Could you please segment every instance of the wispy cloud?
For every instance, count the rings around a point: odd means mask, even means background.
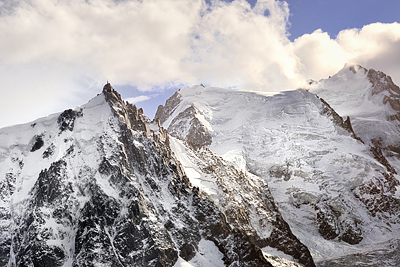
[[[131,0],[116,1],[108,0],[60,0],[56,1],[40,0],[21,0],[16,2],[8,1],[0,7],[0,77],[4,93],[0,101],[2,111],[9,110],[14,116],[0,119],[0,126],[32,119],[40,113],[47,114],[54,106],[58,109],[81,103],[93,95],[98,88],[108,79],[114,84],[130,84],[142,90],[185,84],[190,85],[201,83],[214,86],[237,87],[272,91],[299,87],[308,78],[319,79],[335,73],[347,62],[355,62],[387,72],[400,84],[400,53],[400,27],[398,23],[366,25],[363,29],[343,30],[335,40],[320,30],[303,36],[292,42],[288,39],[289,8],[286,2],[273,0],[259,0],[253,8],[244,0],[236,0],[232,2],[212,0],[207,5],[205,0],[151,0],[147,1]],[[27,94],[29,101],[21,100]],[[21,111],[21,105],[29,112]],[[39,107],[50,107],[44,110]]]
[[[125,101],[127,101],[132,104],[135,104],[139,102],[145,101],[151,99],[151,97],[146,95],[140,95],[142,96],[133,97],[125,99]]]

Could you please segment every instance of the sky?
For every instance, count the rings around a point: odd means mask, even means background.
[[[347,63],[356,64],[382,71],[391,76],[396,84],[400,83],[400,0],[290,0],[286,1],[268,0],[90,0],[0,0],[0,76],[1,82],[0,115],[0,127],[28,122],[41,117],[83,104],[100,92],[107,79],[125,99],[144,109],[149,118],[153,118],[156,108],[181,87],[189,87],[201,83],[208,86],[266,91],[276,91],[300,88],[310,79],[319,80],[335,74]]]

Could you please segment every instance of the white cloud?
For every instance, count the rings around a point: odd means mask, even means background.
[[[374,23],[364,26],[361,30],[355,29],[345,30],[339,33],[337,40],[340,45],[348,54],[348,61],[355,62],[370,68],[375,68],[391,75],[395,82],[400,86],[400,24],[398,23],[385,24],[381,23]]]
[[[3,95],[0,99],[0,106],[3,112],[9,112],[12,116],[1,116],[0,126],[17,123],[69,107],[83,103],[98,92],[108,78],[112,84],[130,84],[144,91],[185,84],[189,86],[198,83],[216,86],[249,88],[269,91],[296,88],[309,78],[320,79],[334,74],[347,62],[354,62],[386,72],[394,78],[395,82],[400,83],[399,71],[400,53],[400,31],[398,23],[388,24],[375,23],[359,29],[343,30],[335,40],[320,30],[303,36],[292,42],[288,39],[289,12],[288,5],[284,2],[273,0],[259,0],[253,9],[246,0],[236,0],[230,3],[218,0],[210,0],[211,4],[206,4],[205,0],[72,0],[22,0],[15,2],[9,1],[0,6],[0,74]]]
[[[303,76],[312,79],[316,79],[327,78],[328,75],[334,74],[343,67],[347,59],[347,55],[341,46],[336,41],[331,39],[327,33],[320,30],[317,30],[311,34],[306,34],[296,39],[293,45],[293,49],[302,67],[301,67],[300,71]]]
[[[125,99],[125,101],[127,101],[132,104],[135,104],[139,102],[145,101],[151,99],[151,97],[146,95],[140,95],[142,96],[133,97]]]
[[[132,83],[143,89],[169,82],[196,83],[200,82],[224,85],[235,85],[264,86],[269,83],[277,83],[275,76],[296,76],[292,69],[296,62],[286,52],[286,26],[289,13],[287,4],[270,0],[259,0],[253,10],[245,0],[237,0],[231,3],[214,0],[212,6],[207,6],[204,0],[121,1],[115,2],[108,0],[85,1],[81,0],[73,1],[24,0],[11,13],[3,15],[0,25],[0,59],[3,64],[24,64],[34,62],[51,62],[55,65],[64,64],[74,64],[84,71],[89,68],[98,77],[108,78],[115,83]],[[268,9],[269,17],[263,16]]]
[[[318,30],[311,34],[306,34],[300,37],[293,42],[293,49],[302,66],[301,74],[307,77],[317,79],[325,78],[329,75],[333,75],[347,63],[356,63],[368,68],[374,68],[392,76],[395,83],[400,84],[400,53],[400,23],[385,24],[381,23],[374,23],[365,26],[361,29],[347,29],[340,32],[336,39],[331,39],[327,33]]]
[[[282,4],[273,0],[264,0],[257,3],[252,11],[247,1],[235,1],[229,4],[219,2],[209,11],[202,16],[196,30],[197,38],[193,40],[193,53],[187,67],[192,75],[196,75],[202,82],[220,86],[229,86],[236,85],[240,87],[249,87],[255,89],[264,89],[268,87],[273,90],[291,87],[298,78],[296,59],[288,47],[290,43],[286,35],[287,18],[289,14],[287,4]],[[271,16],[263,16],[268,9]]]

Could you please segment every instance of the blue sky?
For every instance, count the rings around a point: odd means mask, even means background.
[[[317,29],[321,29],[329,34],[333,39],[342,30],[349,28],[361,28],[365,25],[377,22],[388,23],[399,22],[400,16],[399,12],[400,8],[400,1],[396,0],[308,0],[287,0],[291,14],[289,20],[291,24],[289,31],[291,35],[290,39],[292,40],[306,33],[311,33]],[[254,0],[249,2],[255,4]]]
[[[0,100],[0,112],[9,116],[0,116],[0,127],[26,122],[85,103],[99,92],[108,79],[124,98],[129,99],[144,109],[151,119],[158,105],[163,103],[177,89],[202,83],[208,86],[268,91],[290,90],[304,86],[307,79],[319,80],[334,74],[347,63],[354,63],[384,71],[400,85],[400,27],[399,20],[400,0],[314,0],[290,0],[285,2],[276,0],[237,0],[233,1],[219,0],[92,0],[57,0],[1,0],[0,5],[0,76],[2,82],[2,96]]]

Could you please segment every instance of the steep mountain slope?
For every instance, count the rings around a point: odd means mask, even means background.
[[[301,90],[270,94],[196,86],[192,88],[181,89],[167,101],[165,106],[159,106],[156,116],[171,134],[195,146],[206,146],[212,151],[244,172],[249,172],[262,179],[268,186],[280,212],[294,233],[310,250],[314,258],[322,264],[322,260],[339,258],[358,253],[364,255],[369,251],[380,248],[388,248],[388,242],[400,234],[400,195],[398,190],[399,182],[393,168],[379,150],[372,149],[359,138],[349,119],[345,120],[325,101],[314,94]],[[400,264],[400,258],[392,253],[393,262]],[[399,244],[394,239],[392,244]]]
[[[263,252],[269,261],[274,261],[278,264],[273,266],[284,266],[285,260],[275,258],[277,255],[294,262],[290,263],[289,266],[297,266],[296,261],[301,263],[304,266],[314,266],[314,264],[309,251],[293,234],[289,226],[283,219],[276,206],[273,198],[266,183],[258,177],[248,172],[240,171],[234,166],[228,164],[221,158],[215,155],[208,148],[193,149],[185,142],[171,137],[171,147],[186,172],[191,183],[213,201],[220,210],[225,214],[227,222],[235,228],[245,232],[257,247],[263,248]]]
[[[238,170],[205,148],[195,149],[176,139],[170,139],[166,131],[155,122],[150,122],[141,109],[123,101],[117,92],[108,83],[99,95],[83,106],[39,119],[33,123],[0,129],[0,265],[5,266],[182,266],[205,266],[211,262],[216,266],[272,266],[299,265],[277,256],[291,257],[306,266],[315,266],[307,248],[295,237],[277,209],[265,183],[259,178]],[[269,250],[260,251],[268,245]]]
[[[400,163],[399,159],[400,155],[400,88],[394,84],[391,78],[382,72],[371,69],[366,69],[358,65],[347,65],[335,75],[328,79],[315,82],[311,82],[310,91],[318,95],[327,101],[340,114],[351,118],[354,131],[368,144],[382,150],[385,155],[396,169],[398,173],[400,170]]]

